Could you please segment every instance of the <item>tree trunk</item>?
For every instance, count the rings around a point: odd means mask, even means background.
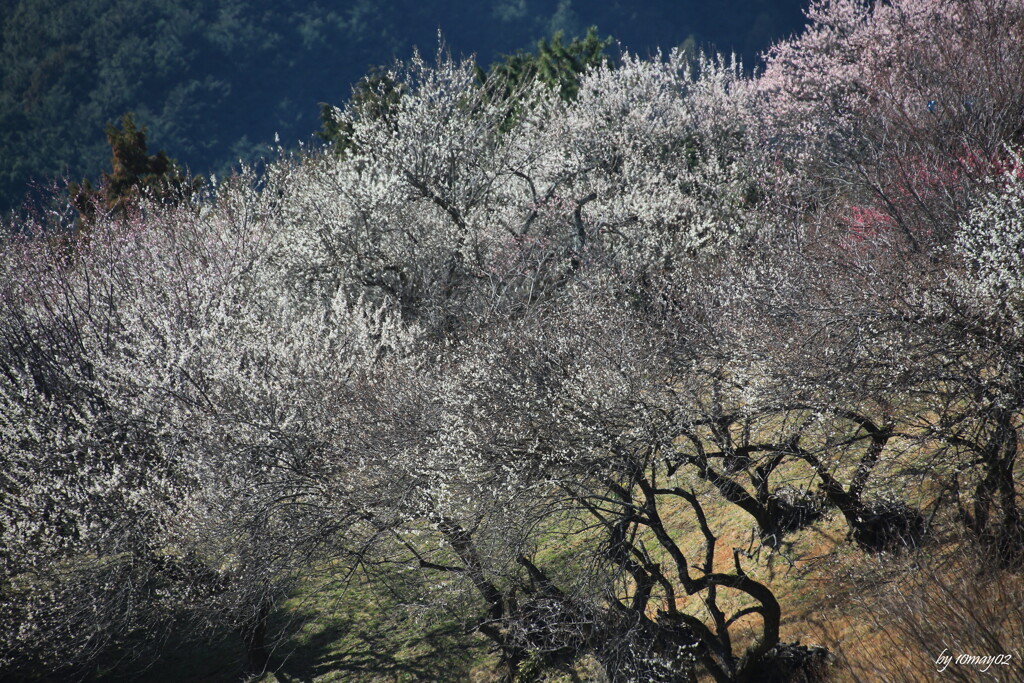
[[[262,674],[269,668],[270,653],[266,643],[267,624],[270,611],[270,605],[268,600],[264,599],[251,619],[242,626],[242,637],[246,651],[246,673],[254,676]]]

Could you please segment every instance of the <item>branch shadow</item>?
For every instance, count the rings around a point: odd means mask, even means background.
[[[395,617],[382,621],[332,621],[325,627],[306,637],[286,654],[275,657],[273,672],[280,683],[311,683],[321,677],[332,674],[344,680],[376,680],[380,679],[410,681],[463,681],[468,679],[471,668],[482,652],[481,643],[455,626],[448,624],[426,629],[410,624],[408,619]]]

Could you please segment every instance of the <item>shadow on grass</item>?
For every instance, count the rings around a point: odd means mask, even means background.
[[[402,590],[364,580],[340,585],[329,581],[318,584],[310,581],[288,605],[282,605],[274,630],[283,635],[273,649],[269,674],[263,679],[268,683],[325,683],[339,681],[364,683],[428,681],[432,682],[465,681],[489,659],[487,643],[480,637],[466,633],[459,619],[435,612],[429,614],[413,611],[396,595],[416,595],[415,586],[402,586]]]
[[[343,602],[313,600],[302,607],[283,608],[276,614],[272,628],[277,634],[268,672],[257,679],[245,676],[243,643],[235,632],[226,630],[203,641],[185,640],[184,634],[170,633],[163,640],[163,645],[141,641],[133,649],[128,643],[120,652],[113,651],[88,674],[40,680],[121,683],[141,681],[148,683],[238,683],[257,680],[266,683],[325,683],[341,681],[367,683],[428,681],[432,682],[463,681],[487,658],[487,647],[483,640],[467,634],[453,621],[415,619],[389,600],[365,590]]]
[[[63,681],[80,680],[92,683],[132,683],[136,682],[155,683],[176,683],[184,681],[199,683],[237,683],[243,679],[244,653],[240,639],[234,633],[222,633],[205,641],[187,640],[174,640],[179,634],[171,634],[162,646],[150,642],[140,646],[149,650],[127,658],[121,652],[113,652],[102,660],[90,674],[78,679],[62,679]]]
[[[363,622],[349,623],[337,621],[306,637],[285,656],[279,651],[272,664],[273,674],[280,683],[311,683],[315,681],[464,681],[484,650],[479,643],[456,628],[446,625],[424,631],[413,627],[405,619],[394,619],[399,623]]]

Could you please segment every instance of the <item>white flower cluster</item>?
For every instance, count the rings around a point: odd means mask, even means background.
[[[973,208],[962,225],[957,239],[956,250],[966,264],[961,285],[994,309],[1001,308],[1013,313],[1020,325],[1024,313],[1024,209],[1024,163],[1019,156],[1012,156],[1007,169],[994,179],[993,186]]]

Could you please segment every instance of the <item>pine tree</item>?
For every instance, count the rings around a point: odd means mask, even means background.
[[[548,40],[538,41],[536,53],[519,51],[510,55],[505,55],[486,72],[480,71],[479,76],[482,83],[499,82],[502,96],[509,97],[523,85],[536,79],[552,88],[557,89],[563,100],[572,101],[579,91],[580,77],[587,69],[606,65],[610,62],[604,52],[613,42],[612,37],[598,38],[596,26],[590,26],[584,38],[575,38],[567,44],[563,44],[563,32],[557,32]]]
[[[151,155],[148,151],[145,127],[138,128],[132,112],[122,115],[119,127],[109,123],[106,128],[106,136],[112,152],[110,173],[103,173],[99,188],[95,188],[87,178],[81,184],[71,183],[68,188],[71,200],[79,214],[79,228],[94,223],[99,212],[109,215],[122,215],[141,199],[148,198],[167,204],[179,204],[193,195],[203,181],[200,177],[189,178],[163,150]]]

